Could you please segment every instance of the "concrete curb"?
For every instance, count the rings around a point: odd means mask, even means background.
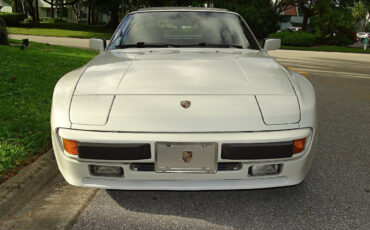
[[[20,208],[37,194],[40,190],[44,186],[58,175],[59,173],[55,158],[52,150],[49,150],[47,153],[39,157],[39,159],[30,165],[20,170],[18,174],[4,182],[4,183],[0,185],[0,218]]]

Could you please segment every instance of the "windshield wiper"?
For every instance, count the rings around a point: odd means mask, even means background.
[[[116,46],[116,48],[140,48],[155,47],[162,48],[177,47],[176,45],[164,43],[159,43],[141,42],[136,42],[138,43],[130,44],[124,44]]]
[[[241,49],[244,47],[240,45],[230,44],[214,44],[202,42],[197,45],[200,47],[208,47],[223,48],[236,48]]]

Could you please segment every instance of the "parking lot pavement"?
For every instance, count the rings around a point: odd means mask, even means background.
[[[291,187],[259,190],[231,191],[176,192],[161,191],[109,191],[101,190],[79,217],[73,229],[230,229],[370,229],[370,114],[370,55],[357,55],[337,53],[323,53],[291,51],[276,51],[273,55],[284,64],[308,73],[308,78],[314,86],[317,94],[318,112],[318,123],[319,127],[313,165],[305,181],[300,185]]]

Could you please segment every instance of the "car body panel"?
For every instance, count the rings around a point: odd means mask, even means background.
[[[225,132],[250,131],[258,131],[266,129],[266,125],[263,120],[256,100],[253,95],[154,95],[117,95],[111,108],[109,118],[105,126],[97,128],[100,130],[109,131],[142,132]],[[84,126],[77,124],[73,124],[72,128],[91,130],[96,130],[97,127],[91,126]],[[187,109],[183,108],[179,103],[184,100],[191,101],[191,106]],[[290,128],[299,128],[294,117]],[[96,116],[96,106],[88,110]],[[290,117],[284,118],[289,119]]]
[[[269,125],[285,124],[294,123],[298,123],[300,119],[300,111],[298,101],[296,96],[286,95],[257,95],[256,98],[262,114],[264,122]],[[275,103],[278,101],[280,103]]]
[[[91,62],[82,76],[76,88],[75,95],[104,94],[183,94],[247,94],[251,95],[260,94],[283,94],[294,95],[294,91],[284,72],[278,63],[260,51],[243,51],[230,49],[226,51],[220,51],[216,49],[194,50],[184,49],[166,49],[160,50],[154,49],[134,50],[112,50],[98,56]],[[226,76],[225,73],[233,73]]]
[[[77,85],[74,95],[70,112],[72,127],[95,130],[97,125],[104,125],[99,129],[107,131],[154,132],[211,132],[264,130],[266,125],[297,124],[286,128],[298,127],[300,112],[294,89],[287,75],[277,62],[260,51],[246,51],[230,50],[219,52],[215,49],[197,50],[178,49],[156,50],[145,49],[144,51],[108,51],[94,59],[87,67]],[[190,101],[195,105],[185,111],[179,103],[184,100]],[[259,105],[255,98],[257,94],[261,103]],[[105,107],[98,104],[106,100]],[[266,113],[263,121],[262,113]],[[270,112],[267,108],[274,108]],[[80,125],[94,125],[89,127]]]
[[[114,96],[110,95],[85,95],[83,96],[74,96],[71,103],[70,110],[70,119],[73,124],[79,124],[100,125],[105,125],[108,119],[109,113],[111,107],[113,102]]]

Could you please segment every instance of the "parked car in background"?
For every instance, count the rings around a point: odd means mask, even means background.
[[[313,156],[311,149],[315,134],[315,92],[309,81],[298,73],[285,68],[268,55],[267,51],[280,48],[281,39],[267,39],[262,49],[244,19],[239,14],[222,9],[200,8],[150,8],[130,13],[125,17],[113,36],[109,45],[105,48],[105,41],[98,39],[90,39],[90,47],[101,51],[99,55],[86,65],[69,73],[59,80],[54,91],[51,116],[51,124],[53,147],[59,169],[66,180],[73,185],[114,189],[145,190],[195,190],[250,189],[295,185],[301,183],[309,170]]]
[[[280,32],[293,32],[302,31],[302,28],[300,27],[289,27],[287,28],[276,31],[279,33]]]
[[[368,37],[369,38],[370,37],[370,33],[368,32],[358,32],[356,35],[358,41],[362,41],[364,38]]]

